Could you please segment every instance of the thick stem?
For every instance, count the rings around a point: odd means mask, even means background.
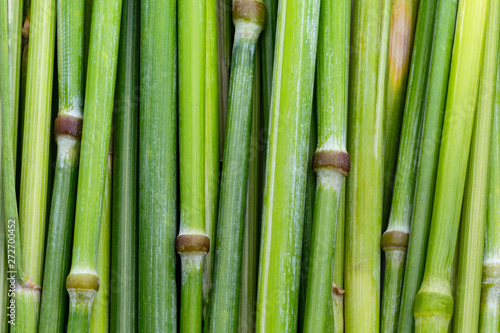
[[[426,329],[447,332],[449,323],[453,313],[453,300],[451,292],[451,273],[457,238],[471,140],[481,64],[487,7],[488,1],[484,0],[477,1],[463,0],[459,5],[444,122],[438,169],[431,227],[423,281],[415,300],[415,314],[416,332],[430,332]]]

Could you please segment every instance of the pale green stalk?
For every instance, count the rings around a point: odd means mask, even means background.
[[[487,196],[488,160],[490,149],[490,137],[492,125],[498,57],[500,17],[500,1],[489,0],[489,4],[484,45],[484,50],[475,120],[464,200],[460,225],[460,237],[458,255],[458,262],[454,295],[455,301],[453,316],[453,332],[473,333],[478,331],[480,307],[482,272],[482,264],[484,244]]]
[[[7,271],[7,253],[6,249],[7,245],[6,240],[6,234],[4,226],[3,201],[3,190],[2,181],[3,177],[2,156],[2,126],[0,126],[0,206],[2,209],[2,213],[0,213],[0,283],[0,307],[0,332],[7,332],[8,328],[7,323],[7,313],[10,300],[8,294],[8,288],[10,287],[10,283],[7,279],[8,276]],[[2,110],[1,101],[0,103],[0,116],[2,115],[1,110]]]
[[[262,221],[257,306],[256,332],[295,332],[297,328],[298,305],[302,246],[307,167],[316,56],[320,4],[319,0],[304,1],[282,0],[279,4],[269,131],[268,141]]]
[[[344,296],[345,290],[343,289],[344,285],[344,256],[345,248],[344,250],[345,222],[345,209],[346,187],[346,182],[343,181],[340,197],[336,235],[333,264],[332,280],[335,285],[332,284],[333,298],[332,314],[333,318],[333,326],[332,331],[335,333],[343,333],[345,325],[344,314]]]
[[[462,0],[459,5],[454,45],[440,152],[432,219],[423,281],[415,300],[415,322],[416,332],[447,332],[453,312],[453,300],[451,292],[451,273],[457,238],[471,140],[481,64],[487,7],[488,0]]]

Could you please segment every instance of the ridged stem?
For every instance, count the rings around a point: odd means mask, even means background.
[[[453,312],[453,300],[451,292],[451,271],[455,253],[462,202],[473,127],[482,55],[486,16],[488,0],[464,0],[459,3],[458,14],[448,90],[440,151],[432,218],[423,282],[415,299],[415,307],[414,311],[416,332],[447,332]]]
[[[110,302],[110,328],[112,332],[137,332],[138,316],[137,310],[138,280],[138,210],[137,206],[138,150],[139,84],[139,1],[133,0],[123,0],[118,60],[113,134],[114,158],[113,165],[112,234]]]
[[[348,150],[351,157],[351,172],[347,179],[346,210],[345,258],[344,289],[348,291],[345,295],[345,329],[346,333],[359,332],[379,332],[380,266],[380,239],[382,223],[383,150],[385,99],[386,93],[385,85],[387,74],[387,58],[389,43],[390,1],[363,0],[354,2],[352,28],[348,131]]]
[[[70,297],[68,332],[88,332],[93,299],[99,288],[99,281],[96,268],[102,210],[104,199],[108,155],[111,133],[119,39],[122,0],[95,0],[93,6],[89,53],[89,64],[87,73],[84,114],[84,120],[82,134],[80,164],[78,179],[77,197],[71,269],[65,284]]]
[[[483,60],[480,77],[476,114],[470,153],[467,180],[461,217],[458,256],[458,262],[454,295],[455,303],[453,318],[453,332],[465,332],[469,333],[478,331],[481,292],[482,264],[484,245],[487,196],[488,162],[495,95],[495,89],[498,59],[500,16],[500,2],[489,0],[484,47]]]
[[[318,117],[318,142],[312,165],[317,176],[316,195],[315,200],[307,288],[303,332],[326,332],[331,329],[333,318],[332,306],[334,297],[342,295],[344,291],[337,288],[333,280],[333,263],[336,244],[336,233],[338,229],[338,215],[340,208],[340,197],[343,180],[350,170],[349,156],[346,151],[348,95],[349,77],[350,8],[352,4],[347,0],[322,1],[319,27],[318,48],[316,75],[316,101]]]
[[[175,241],[177,225],[177,150],[177,54],[176,47],[177,41],[176,0],[142,0],[140,10],[140,93],[139,164],[139,256],[138,307],[139,332],[177,332],[177,295]],[[162,19],[158,21],[159,12]]]
[[[0,213],[0,283],[0,307],[1,305],[0,314],[0,332],[8,332],[8,328],[7,323],[8,319],[7,314],[11,310],[6,308],[10,306],[9,290],[11,283],[7,279],[9,275],[7,272],[7,240],[5,229],[3,209],[3,188],[1,180],[0,182],[0,206],[2,209],[2,213]],[[3,179],[2,156],[2,126],[0,126],[0,179]],[[0,103],[0,111],[2,107]]]
[[[111,234],[111,220],[112,198],[112,172],[113,156],[112,147],[110,147],[110,151],[108,155],[107,164],[105,185],[100,226],[99,241],[97,256],[97,273],[99,280],[99,290],[95,296],[92,306],[90,324],[90,333],[109,333],[109,305],[110,283],[110,266]]]
[[[273,76],[274,57],[277,21],[277,12],[279,1],[277,0],[263,0],[266,7],[266,17],[264,30],[262,34],[261,50],[262,66],[263,103],[264,133],[267,133],[269,126],[269,118],[271,103],[272,84]]]
[[[332,284],[333,298],[332,314],[333,318],[333,327],[332,331],[335,333],[344,333],[345,322],[344,317],[344,295],[343,291],[344,283],[344,256],[345,248],[344,250],[345,230],[345,208],[346,186],[346,180],[342,184],[339,204],[338,219],[334,252],[332,277],[333,285]],[[334,289],[335,285],[339,289]]]
[[[257,305],[256,332],[296,332],[303,231],[306,176],[313,94],[320,4],[320,0],[304,1],[283,0],[279,2],[272,94],[268,143],[262,220],[262,230]]]
[[[419,18],[417,29],[426,29],[431,36],[432,49],[428,66],[428,75],[424,103],[425,112],[422,129],[414,200],[412,209],[411,226],[402,292],[398,326],[398,332],[412,333],[414,325],[414,300],[423,277],[428,235],[431,221],[440,144],[449,73],[450,69],[457,4],[455,0],[433,1],[423,0],[420,5]]]

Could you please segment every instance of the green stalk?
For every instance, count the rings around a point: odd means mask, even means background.
[[[261,211],[260,207],[262,190],[261,168],[262,164],[262,152],[260,148],[260,136],[262,127],[262,78],[261,59],[258,55],[255,59],[255,77],[253,85],[252,120],[249,163],[246,208],[243,236],[241,279],[241,287],[239,307],[239,323],[238,332],[243,333],[250,333],[255,332],[255,313],[257,293],[258,264],[259,246],[259,236]],[[256,53],[259,54],[260,50],[258,46]]]
[[[345,295],[345,329],[347,333],[356,332],[379,332],[380,268],[380,239],[382,223],[383,183],[383,155],[384,121],[387,74],[387,67],[390,25],[390,1],[363,0],[355,2],[352,29],[351,68],[350,72],[348,148],[353,166],[347,179],[346,198],[345,270],[344,279],[345,289],[349,291]]]
[[[2,213],[0,213],[0,283],[0,307],[0,332],[8,332],[7,319],[7,312],[11,310],[6,309],[10,305],[9,302],[8,290],[10,286],[10,283],[7,279],[8,276],[7,271],[7,255],[6,234],[4,226],[3,202],[3,190],[2,181],[3,177],[2,158],[2,126],[0,126],[0,206],[2,209]],[[2,114],[2,106],[0,100],[0,117]]]
[[[396,332],[398,323],[401,295],[410,228],[416,178],[417,174],[418,158],[421,130],[425,109],[425,102],[428,73],[432,42],[436,1],[423,0],[420,4],[419,18],[417,25],[408,86],[405,105],[401,138],[398,157],[397,170],[388,227],[381,239],[381,244],[386,256],[386,265],[383,288],[381,330],[383,332]]]
[[[340,197],[338,216],[335,245],[334,250],[332,280],[337,288],[333,294],[333,301],[332,312],[334,325],[333,330],[334,333],[343,333],[345,325],[344,320],[344,256],[345,216],[346,182],[343,182]]]
[[[137,202],[138,131],[139,99],[139,2],[134,0],[123,0],[118,61],[113,134],[114,156],[113,176],[112,231],[111,271],[112,275],[110,289],[111,294],[110,307],[110,326],[112,332],[137,332],[137,297],[138,291],[137,262],[138,228],[137,219],[138,215]]]
[[[488,10],[484,48],[483,60],[479,85],[477,108],[472,140],[465,194],[460,226],[460,238],[458,254],[458,263],[454,296],[455,302],[453,321],[453,332],[477,332],[479,320],[484,240],[486,214],[488,165],[488,160],[490,149],[490,136],[492,125],[495,96],[495,84],[498,61],[499,32],[500,22],[500,2],[490,0]]]
[[[93,8],[89,53],[89,61],[85,99],[84,118],[81,146],[81,160],[78,178],[77,199],[71,269],[65,284],[70,297],[68,332],[88,332],[91,310],[94,297],[99,289],[99,281],[96,269],[100,229],[100,222],[104,199],[108,151],[110,142],[118,51],[121,11],[121,0],[95,0]]]
[[[411,227],[402,293],[402,297],[397,331],[409,333],[413,332],[414,322],[413,310],[415,297],[423,277],[428,235],[431,221],[440,145],[449,74],[457,8],[457,2],[453,0],[442,0],[438,1],[422,1],[420,6],[419,19],[417,30],[420,29],[420,23],[432,36],[432,49],[430,57],[430,63],[424,68],[428,68],[428,76],[424,102],[425,112],[422,131],[417,175],[411,221]]]
[[[261,52],[262,64],[262,78],[263,92],[264,128],[266,134],[269,127],[269,116],[271,104],[272,83],[273,75],[274,55],[277,18],[278,0],[263,0],[266,7],[266,17],[264,30],[262,34]]]
[[[99,279],[99,290],[95,296],[95,299],[92,305],[90,325],[90,333],[109,333],[109,305],[110,277],[111,223],[112,193],[112,180],[113,148],[111,147],[108,155],[107,162],[106,176],[104,192],[104,197],[102,205],[102,212],[100,225],[99,242],[97,254],[97,275]]]
[[[140,61],[140,91],[139,166],[139,253],[138,316],[140,332],[177,332],[177,299],[175,242],[177,219],[177,56],[176,48],[177,40],[176,0],[145,0],[141,2]],[[161,20],[156,16],[161,12]]]
[[[343,291],[335,286],[336,281],[332,281],[336,234],[338,227],[338,217],[342,184],[350,169],[349,155],[346,151],[348,95],[349,79],[350,0],[322,1],[319,27],[316,89],[318,120],[318,141],[312,164],[317,177],[309,266],[303,332],[327,332],[331,328],[333,319],[331,308],[333,304],[334,294],[342,295]]]
[[[256,328],[256,332],[295,332],[297,324],[303,231],[308,152],[313,94],[320,4],[320,0],[302,1],[281,0],[279,4],[272,95],[266,167],[259,269]]]
[[[232,57],[227,123],[220,195],[220,202],[215,250],[214,284],[211,298],[209,331],[214,332],[236,332],[238,328],[239,300],[240,296],[243,240],[243,234],[245,223],[252,121],[252,110],[255,64],[255,53],[259,36],[264,26],[265,12],[265,5],[259,0],[234,0],[233,5],[233,19],[235,26],[235,33]]]
[[[205,81],[206,79],[205,94],[206,101],[205,118],[205,224],[206,233],[209,238],[211,243],[215,245],[215,240],[217,221],[220,176],[219,121],[219,96],[217,38],[217,5],[215,1],[207,1],[206,6],[206,22],[207,26],[206,30],[207,36],[206,43],[207,51]],[[205,257],[203,265],[203,315],[205,322],[208,322],[209,299],[212,288],[213,271],[215,251],[209,251]],[[204,325],[204,330],[208,330],[208,325]]]
[[[19,212],[21,230],[22,266],[27,279],[26,283],[16,288],[17,318],[18,323],[13,327],[14,331],[25,332],[36,332],[38,325],[43,269],[49,165],[49,151],[53,72],[56,10],[55,1],[36,1],[32,1],[31,16],[30,47],[28,53],[27,83],[23,140]]]
[[[393,0],[391,7],[391,18],[388,67],[388,74],[386,103],[384,151],[384,202],[383,223],[384,227],[387,225],[391,211],[391,207],[393,192],[393,188],[396,184],[395,176],[397,171],[396,169],[398,158],[398,147],[401,148],[400,139],[400,135],[403,127],[402,122],[404,118],[405,101],[412,49],[419,5],[420,0]]]
[[[71,255],[71,248],[76,196],[78,164],[82,123],[83,93],[83,17],[84,1],[60,0],[57,3],[57,40],[59,84],[59,109],[54,130],[57,143],[57,156],[49,223],[44,271],[43,290],[40,314],[40,322],[38,328],[40,332],[63,332],[67,316],[67,308],[68,300],[64,282],[68,274]]]
[[[474,118],[482,53],[488,0],[464,0],[459,3],[458,15],[452,59],[441,145],[431,227],[423,281],[415,300],[415,322],[416,332],[447,332],[453,312],[453,300],[451,292],[451,272],[456,246],[461,207],[462,203]]]
[[[181,259],[181,285],[180,332],[202,332],[202,265],[205,254],[209,251],[210,241],[205,229],[205,94],[206,78],[205,74],[206,52],[206,0],[181,0],[179,3],[178,18],[179,86],[179,153],[180,185],[180,227],[179,234],[176,240],[176,247]]]
[[[487,204],[486,227],[486,234],[482,272],[483,273],[481,289],[482,289],[481,297],[479,327],[479,331],[483,333],[491,333],[500,331],[500,281],[499,277],[500,245],[500,141],[500,70],[498,70],[500,63],[497,63],[495,99],[490,148],[489,157],[488,191]],[[500,62],[500,56],[497,60]]]

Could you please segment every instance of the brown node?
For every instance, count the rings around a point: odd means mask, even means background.
[[[334,294],[339,296],[343,296],[343,295],[345,292],[345,290],[341,288],[334,283],[333,282],[332,289],[332,290]]]
[[[64,114],[59,114],[56,119],[54,126],[54,130],[55,136],[63,135],[70,136],[76,139],[81,139],[83,120],[79,118]]]
[[[22,35],[25,39],[29,39],[30,24],[30,20],[29,16],[28,16],[25,21],[22,27],[21,33],[22,31]]]
[[[41,289],[41,287],[34,284],[29,278],[20,286],[25,289],[30,289],[36,291],[42,290]]]
[[[316,171],[323,168],[330,169],[338,172],[345,176],[349,175],[350,169],[350,157],[348,153],[340,151],[321,151],[313,153],[313,169]]]
[[[69,291],[71,289],[84,290],[93,290],[98,292],[99,288],[99,280],[97,276],[93,274],[87,273],[77,273],[68,275],[66,282],[66,287]]]
[[[406,250],[408,246],[409,234],[405,232],[399,231],[393,230],[395,231],[387,231],[382,235],[381,240],[381,246],[384,251],[391,250]]]
[[[245,20],[253,22],[257,24],[262,28],[264,28],[266,19],[266,8],[264,3],[260,1],[250,0],[238,0],[233,2],[233,11],[232,9],[233,20],[235,21],[239,19]]]
[[[181,234],[176,239],[176,249],[179,254],[184,253],[201,252],[208,253],[210,249],[210,239],[206,235],[198,234]]]

